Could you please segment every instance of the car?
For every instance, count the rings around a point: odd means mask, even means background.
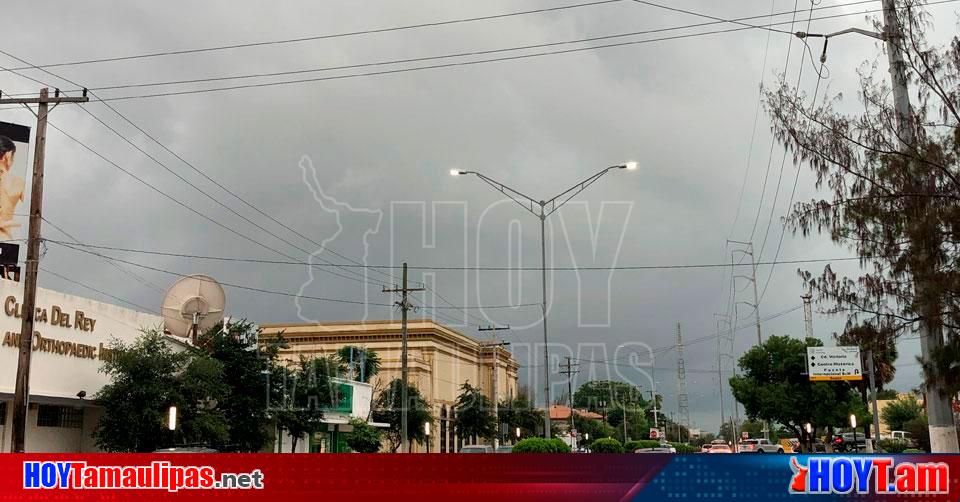
[[[702,444],[700,452],[703,453],[709,453],[709,452],[713,445],[708,443],[709,444]]]
[[[706,452],[709,454],[732,454],[733,451],[730,445],[724,444],[716,444],[711,446],[711,448]]]
[[[493,447],[488,445],[466,445],[461,448],[460,453],[494,453]]]
[[[172,447],[174,448],[159,449],[154,451],[154,453],[171,454],[177,454],[186,453],[190,454],[195,453],[207,454],[212,453],[218,453],[218,451],[214,449],[205,447]]]
[[[785,453],[782,445],[770,443],[769,439],[761,438],[755,439],[745,439],[740,441],[738,445],[738,451],[742,453]]]
[[[512,453],[513,447],[512,445],[501,445],[496,448],[495,452],[498,453]]]

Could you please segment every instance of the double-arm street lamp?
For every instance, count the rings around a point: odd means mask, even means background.
[[[450,174],[454,176],[469,175],[474,175],[503,194],[540,219],[541,239],[542,305],[542,319],[544,342],[544,414],[545,418],[544,437],[549,438],[551,426],[550,415],[550,381],[549,352],[547,328],[547,303],[545,249],[545,219],[555,212],[566,203],[611,170],[621,169],[636,170],[638,166],[637,162],[627,162],[622,164],[611,166],[604,169],[548,200],[537,200],[486,176],[480,172],[451,169]]]

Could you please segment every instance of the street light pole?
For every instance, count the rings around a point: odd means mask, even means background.
[[[547,218],[574,197],[611,170],[616,169],[636,170],[639,165],[633,161],[607,167],[595,174],[548,200],[537,200],[486,176],[479,172],[450,169],[450,175],[455,176],[472,174],[505,195],[525,209],[540,219],[541,249],[542,299],[541,305],[542,313],[541,321],[543,328],[544,356],[543,372],[544,378],[544,437],[549,438],[551,434],[550,403],[550,376],[547,316],[548,309],[547,299],[545,249],[545,222]]]

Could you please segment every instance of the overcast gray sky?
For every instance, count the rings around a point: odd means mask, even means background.
[[[762,109],[752,136],[760,82],[771,85],[782,71],[794,82],[803,59],[801,89],[812,95],[817,80],[813,65],[798,41],[785,34],[748,30],[485,64],[208,93],[115,101],[110,104],[197,168],[310,240],[306,241],[244,205],[165,152],[99,102],[85,107],[186,179],[246,217],[300,248],[291,247],[219,206],[128,145],[73,104],[55,109],[51,122],[166,193],[266,247],[262,247],[196,215],[147,188],[52,129],[48,140],[45,215],[84,243],[181,253],[286,260],[268,247],[302,261],[322,243],[351,259],[373,264],[440,266],[539,266],[539,221],[474,177],[450,177],[450,168],[479,171],[536,198],[548,198],[606,166],[636,159],[640,170],[611,172],[548,220],[548,261],[558,266],[671,265],[730,262],[726,239],[748,240],[755,220],[757,253],[766,236],[761,262],[773,260],[796,170],[788,157],[779,185],[782,150],[771,146],[768,120]],[[36,65],[366,30],[579,3],[510,0],[221,2],[18,2],[5,6],[3,49]],[[557,42],[706,22],[701,18],[625,0],[587,7],[451,25],[214,52],[50,68],[54,72],[89,88],[347,65]],[[672,346],[678,320],[688,341],[714,333],[714,312],[728,312],[729,269],[554,272],[551,276],[550,340],[572,348],[555,352],[597,360],[615,357],[621,343]],[[380,292],[381,274],[350,281],[302,266],[229,263],[108,251],[113,256],[180,273],[205,272],[225,282],[303,295],[390,304],[392,299]],[[454,305],[509,305],[539,302],[540,273],[435,271],[411,271]],[[384,318],[393,314],[388,307],[330,303],[227,288],[229,313],[259,322]],[[50,244],[42,267],[135,303],[157,309],[163,294],[97,258]],[[719,423],[715,340],[685,347],[692,421],[712,431]],[[879,56],[880,47],[867,38],[849,37],[830,43],[829,77],[818,90],[854,96],[858,66]],[[468,311],[488,322],[515,326],[508,335],[522,364],[541,365],[537,342],[542,339],[538,307]],[[732,19],[792,10],[795,1],[662,0],[669,6]],[[798,306],[803,292],[794,264],[777,266],[759,308],[762,318]],[[109,97],[437,65],[437,61],[339,70],[284,77],[98,92]],[[781,260],[836,258],[852,255],[821,237],[805,239],[787,234],[779,254]],[[870,26],[864,11],[879,8],[879,1],[813,12],[814,18],[848,12],[851,16],[812,21],[811,33]],[[675,409],[676,351],[663,351],[656,361],[658,389]],[[763,322],[763,334],[803,335],[802,309]],[[955,32],[955,4],[932,5],[936,41]],[[38,85],[9,73],[0,73],[0,88],[5,94],[36,91]],[[40,285],[114,302],[100,294],[43,273]],[[714,26],[611,39],[593,44],[633,41],[734,27]],[[844,321],[814,314],[815,335],[826,340]],[[795,201],[814,197],[813,179],[804,166],[799,172]],[[894,387],[905,390],[919,382],[917,365],[900,367]],[[130,268],[163,289],[176,279],[168,274]],[[0,120],[34,125],[27,111],[2,109]],[[756,341],[750,326],[737,332],[737,354]],[[27,70],[28,75],[66,90],[75,87],[39,71]],[[616,368],[583,365],[580,379],[603,376]],[[900,364],[912,364],[917,342],[903,341]],[[739,281],[739,301],[753,301],[749,283]],[[763,291],[771,267],[758,268],[758,286]],[[590,46],[575,44],[522,51],[528,53]],[[499,54],[441,60],[459,62],[517,54]],[[806,30],[807,12],[801,12],[792,31]],[[523,383],[540,374],[536,365],[522,372]],[[741,324],[751,323],[752,311],[740,305]],[[327,251],[311,258],[345,263]],[[47,225],[44,236],[63,240],[61,233]],[[649,388],[632,369],[622,375]],[[419,303],[448,305],[432,294]],[[476,320],[470,318],[464,332],[475,335]],[[464,319],[458,310],[444,310],[440,315]],[[4,67],[24,65],[0,55]],[[743,203],[734,225],[743,178]],[[847,2],[825,0],[820,8]]]

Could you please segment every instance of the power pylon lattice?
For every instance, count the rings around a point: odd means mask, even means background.
[[[688,443],[689,439],[690,424],[688,397],[686,387],[685,364],[683,354],[683,347],[681,327],[680,321],[677,324],[677,352],[678,356],[677,360],[678,412],[677,422],[686,429],[688,433]],[[678,440],[680,439],[678,433]]]

